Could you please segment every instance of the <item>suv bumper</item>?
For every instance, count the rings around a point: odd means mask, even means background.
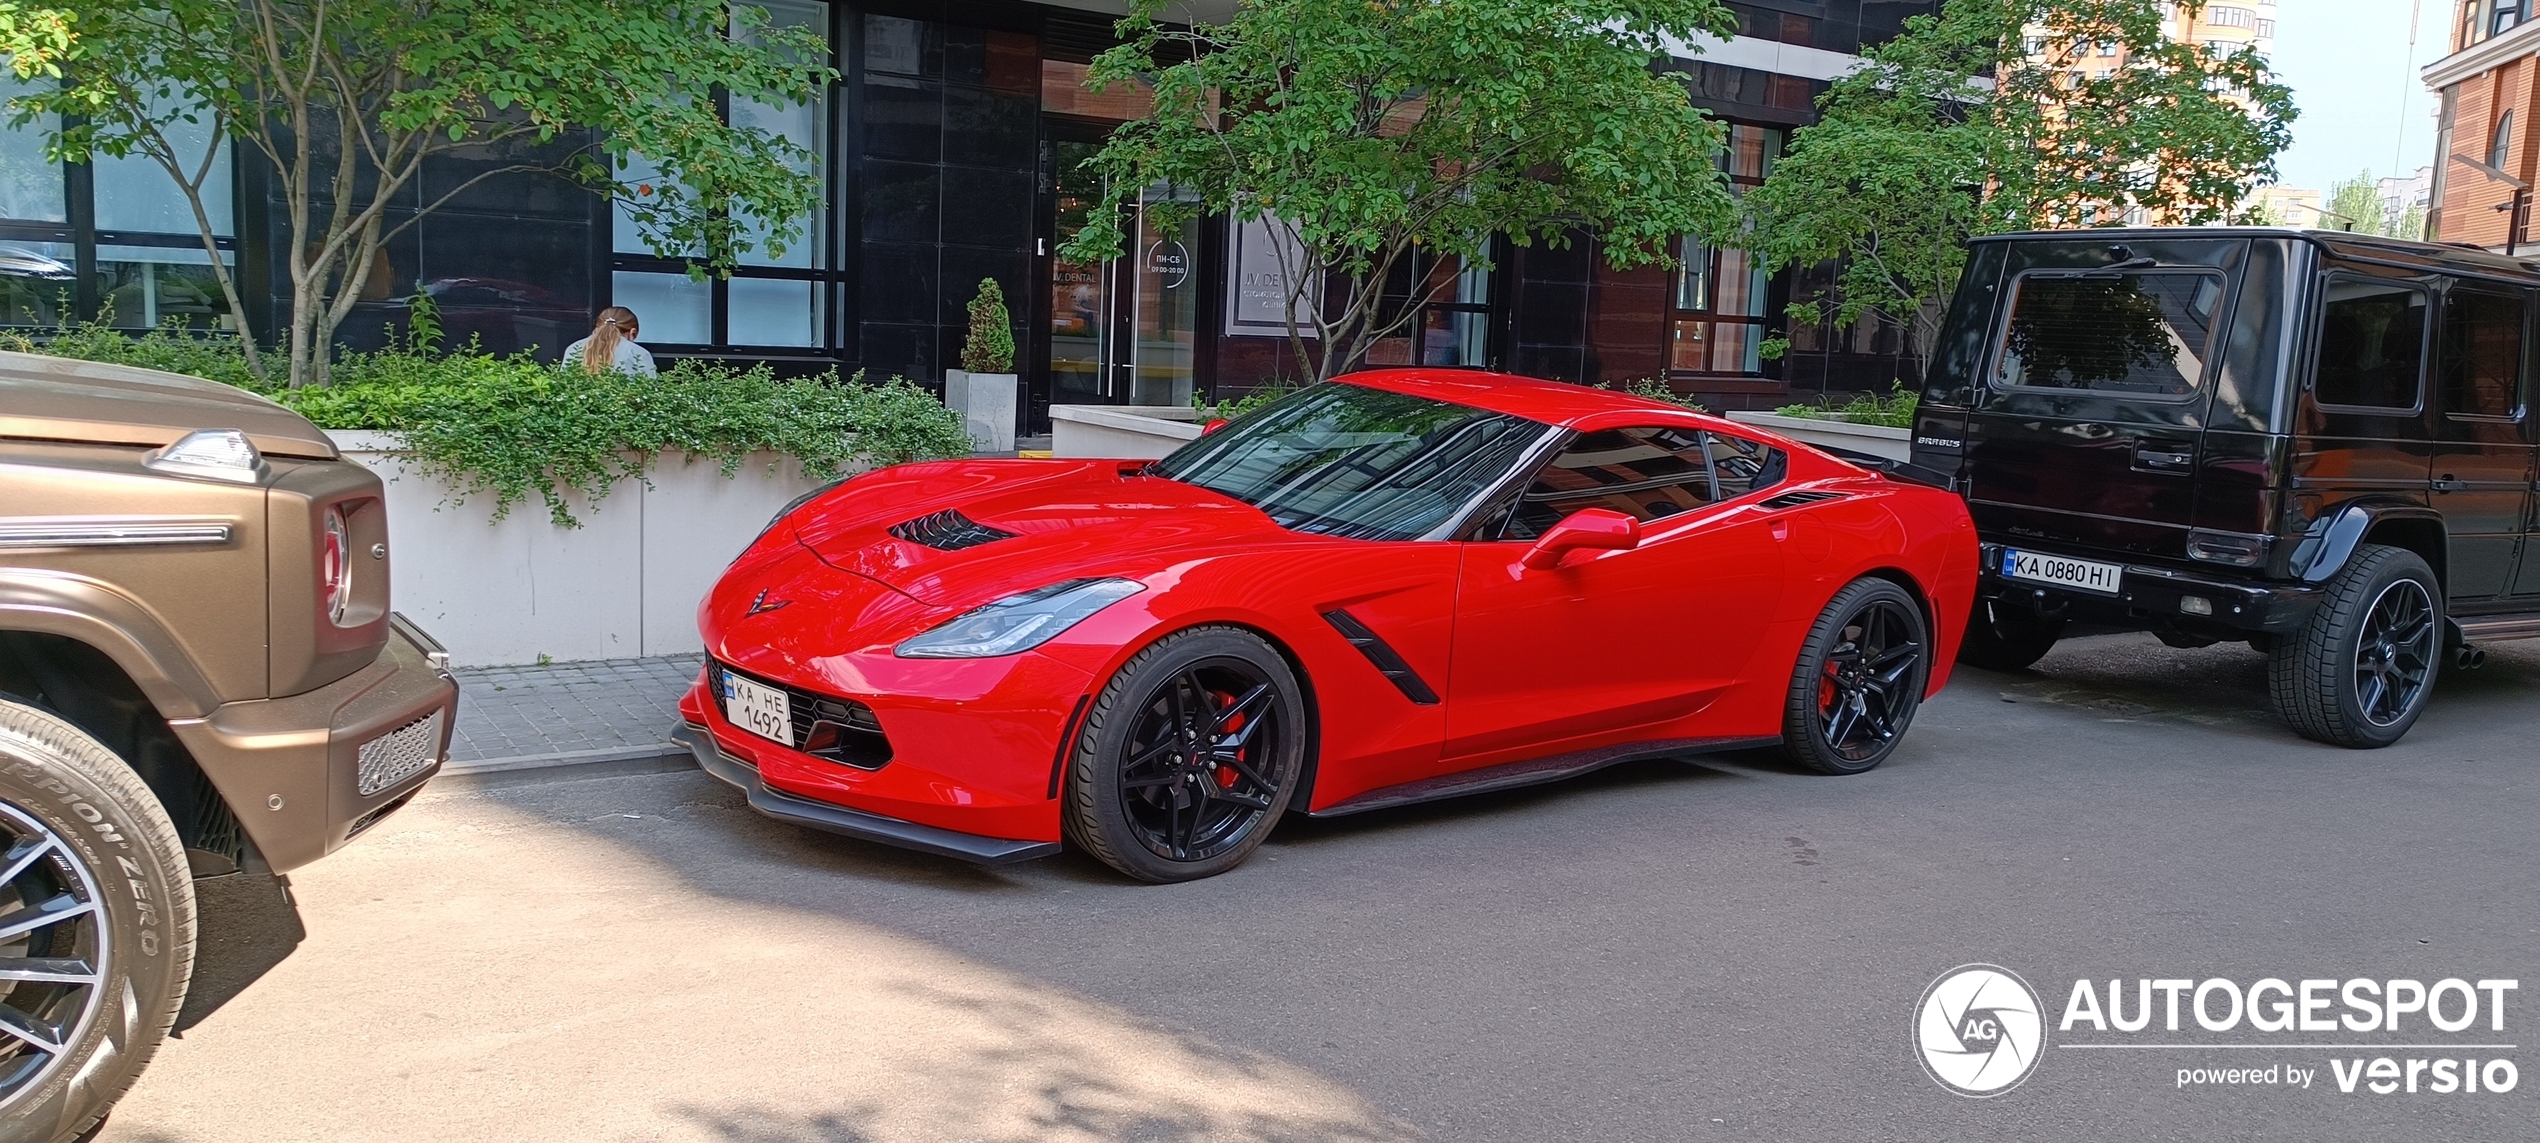
[[[372,664],[338,681],[292,697],[226,703],[200,719],[171,720],[171,726],[231,809],[267,865],[276,872],[290,870],[331,852],[409,800],[447,760],[459,689],[447,670],[447,652],[403,616],[394,616],[389,640]]]
[[[2080,621],[2135,628],[2218,628],[2241,632],[2287,633],[2305,625],[2326,591],[2311,584],[2236,579],[2158,566],[2126,563],[2117,596],[2006,579],[2001,573],[2003,544],[1988,543],[1981,546],[1982,571],[1977,594],[1982,598],[2018,602],[2051,615],[2065,615]],[[2212,606],[2210,615],[2184,610],[2189,599],[2201,599]]]

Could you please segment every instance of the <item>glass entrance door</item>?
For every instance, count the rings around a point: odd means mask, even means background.
[[[1152,205],[1165,199],[1163,190],[1149,190],[1137,209],[1135,240],[1128,253],[1113,263],[1114,281],[1128,293],[1127,304],[1116,307],[1122,323],[1109,347],[1126,404],[1186,407],[1192,398],[1197,337],[1198,223],[1194,218],[1167,227]]]
[[[1049,153],[1053,243],[1046,296],[1048,399],[1056,404],[1188,405],[1193,389],[1198,330],[1198,222],[1193,220],[1167,227],[1150,207],[1167,196],[1160,187],[1145,194],[1127,221],[1128,245],[1122,256],[1097,264],[1067,260],[1055,251],[1074,238],[1101,201],[1101,178],[1083,164],[1101,148],[1098,141],[1054,140]]]

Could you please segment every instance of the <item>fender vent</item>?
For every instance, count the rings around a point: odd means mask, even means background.
[[[888,533],[898,539],[945,551],[956,551],[1015,537],[1014,533],[979,523],[951,508],[890,526]]]
[[[1772,510],[1791,508],[1824,501],[1845,498],[1845,494],[1825,491],[1799,490],[1774,496],[1759,502],[1759,507]]]
[[[1418,705],[1437,705],[1439,697],[1396,651],[1362,622],[1345,610],[1323,612],[1321,616],[1355,648],[1410,701]]]

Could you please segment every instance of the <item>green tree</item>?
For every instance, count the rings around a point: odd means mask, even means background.
[[[2332,184],[2325,207],[2326,213],[2317,222],[2321,228],[2379,235],[2391,235],[2397,231],[2396,221],[2388,218],[2372,172],[2367,168],[2350,180],[2342,180]]]
[[[203,202],[217,152],[184,144],[189,130],[231,140],[275,170],[289,233],[280,237],[292,303],[280,338],[290,385],[325,384],[335,331],[371,282],[385,243],[479,181],[507,172],[545,169],[603,186],[627,204],[655,248],[725,267],[754,246],[776,252],[799,239],[822,194],[812,155],[766,130],[720,118],[711,95],[719,86],[735,104],[795,104],[814,97],[833,75],[813,33],[771,26],[762,8],[597,0],[158,0],[91,7],[78,23],[79,62],[62,85],[14,101],[17,123],[44,118],[63,157],[146,155],[167,171],[189,198],[209,252],[216,226]],[[425,163],[459,150],[491,159],[460,185],[433,189],[412,213]],[[252,350],[236,278],[214,251],[213,270]],[[549,143],[585,127],[602,141],[560,160]]]
[[[75,24],[77,16],[71,11],[38,6],[30,7],[11,0],[0,0],[0,55],[6,55],[16,76],[22,80],[42,76],[57,78],[61,75],[61,63],[77,55]]]
[[[1163,0],[1140,0],[1120,26],[1125,43],[1095,59],[1090,78],[1098,85],[1152,83],[1152,113],[1117,129],[1090,165],[1105,178],[1105,200],[1068,246],[1069,258],[1115,257],[1125,245],[1122,210],[1161,183],[1181,193],[1146,205],[1165,227],[1199,213],[1223,213],[1246,222],[1269,216],[1293,230],[1294,244],[1275,243],[1289,295],[1291,347],[1317,380],[1354,366],[1377,340],[1401,333],[1425,302],[1453,284],[1451,271],[1405,286],[1417,250],[1446,266],[1484,262],[1494,233],[1520,244],[1564,242],[1574,227],[1593,234],[1617,267],[1666,259],[1674,236],[1724,227],[1734,208],[1715,162],[1724,132],[1690,103],[1682,74],[1656,69],[1671,41],[1730,32],[1734,20],[1716,0],[1247,0],[1222,24],[1179,29],[1157,22]]]
[[[2246,47],[2229,51],[2169,39],[2162,0],[1947,0],[1937,16],[1913,17],[1900,37],[1864,51],[1864,65],[1831,85],[1818,124],[1799,129],[1763,186],[1748,196],[1752,228],[1723,238],[1755,247],[1772,267],[1842,260],[1833,295],[1794,299],[1791,320],[1847,325],[1873,315],[1903,327],[1918,370],[1925,361],[1972,237],[2009,231],[2119,223],[2134,211],[2173,224],[2228,220],[2258,183],[2271,177],[2295,113],[2288,88],[2269,80],[2264,60]],[[2175,8],[2198,10],[2201,0],[2176,0]]]

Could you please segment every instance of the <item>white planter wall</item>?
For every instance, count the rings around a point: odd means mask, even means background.
[[[786,503],[816,487],[789,455],[756,454],[730,479],[709,459],[686,464],[685,454],[664,453],[649,471],[650,484],[623,480],[598,504],[572,500],[580,528],[557,527],[540,498],[522,502],[498,523],[491,520],[491,495],[480,494],[454,506],[448,486],[415,470],[394,433],[330,432],[340,450],[387,481],[393,604],[447,646],[455,664],[466,666],[619,658],[697,652],[695,608],[726,565]]]
[[[1202,433],[1198,410],[1185,406],[1052,405],[1052,455],[1057,458],[1134,459],[1159,459]]]
[[[1900,461],[1911,460],[1911,432],[1904,428],[1861,424],[1817,418],[1800,418],[1760,412],[1732,411],[1726,415],[1731,420],[1768,429],[1787,437],[1809,444],[1847,449]]]

